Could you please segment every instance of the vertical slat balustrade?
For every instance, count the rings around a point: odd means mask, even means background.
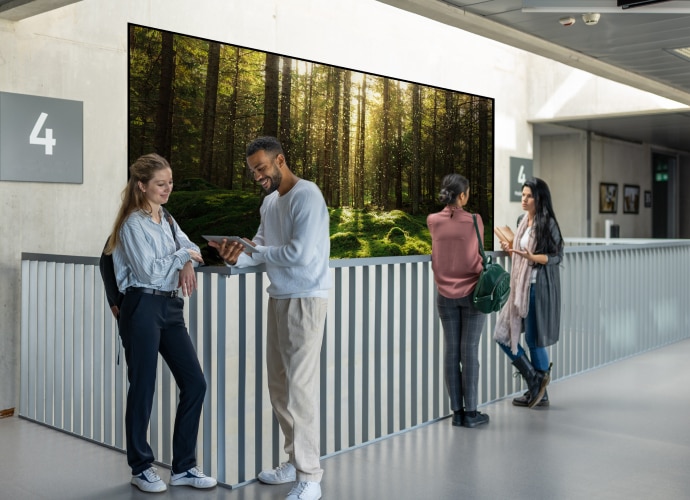
[[[443,381],[443,344],[429,256],[334,260],[331,264],[333,281],[323,343],[320,378],[322,455],[330,455],[439,419],[450,412]],[[120,450],[124,448],[124,413],[127,387],[126,368],[115,322],[106,303],[96,258],[24,254],[22,261],[21,362],[20,416]],[[229,486],[252,480],[258,471],[284,460],[282,438],[271,410],[265,379],[266,277],[261,269],[200,268],[198,274],[199,290],[186,304],[186,319],[208,382],[197,453],[204,470]],[[567,377],[690,337],[690,294],[684,280],[690,271],[690,241],[677,241],[613,244],[567,247],[562,268],[562,293],[561,340],[550,348],[554,379]],[[497,314],[488,315],[480,346],[480,403],[487,403],[523,390],[522,383],[492,338]],[[169,464],[177,390],[170,372],[161,360],[150,430],[151,445],[158,460]],[[508,269],[511,261],[499,252],[493,257]]]

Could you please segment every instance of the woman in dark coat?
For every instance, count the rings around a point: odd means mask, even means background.
[[[499,315],[494,338],[527,382],[528,390],[524,395],[513,400],[515,406],[548,406],[549,402],[546,387],[550,380],[550,363],[546,347],[559,341],[561,297],[559,267],[563,257],[563,241],[559,225],[553,210],[550,191],[547,184],[542,179],[534,178],[524,183],[522,191],[522,208],[527,213],[519,218],[517,231],[512,245],[502,241],[501,247],[512,256],[510,299]],[[518,341],[524,328],[529,357]]]

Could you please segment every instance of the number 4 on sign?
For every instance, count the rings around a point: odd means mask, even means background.
[[[520,165],[520,169],[518,174],[518,178],[517,180],[518,184],[523,185],[526,181],[525,169],[524,165]]]
[[[56,140],[52,137],[53,129],[49,128],[45,128],[45,137],[40,137],[39,134],[44,125],[48,115],[45,113],[41,113],[33,128],[33,129],[30,135],[30,144],[43,145],[45,146],[45,155],[53,155],[53,148],[56,144]]]

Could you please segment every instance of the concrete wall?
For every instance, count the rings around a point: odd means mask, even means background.
[[[562,231],[563,236],[587,236],[587,171],[586,167],[587,163],[586,133],[580,132],[545,136],[537,136],[538,145],[535,156],[535,170],[539,171],[538,176],[545,180],[550,187],[554,209]]]
[[[651,159],[653,147],[646,144],[638,144],[592,135],[582,132],[573,132],[534,137],[538,144],[535,160],[539,174],[551,187],[554,206],[564,236],[581,237],[605,237],[606,219],[620,226],[620,238],[652,238],[652,208],[644,206],[644,191],[652,191],[652,176]],[[690,238],[690,218],[684,216],[690,207],[687,198],[681,195],[690,189],[690,156],[680,154],[679,159],[678,177],[679,207],[679,225],[677,238]],[[613,183],[618,185],[618,200],[616,213],[599,213],[599,183]],[[624,213],[623,202],[625,184],[640,186],[639,213]],[[587,208],[588,203],[590,210],[588,219]],[[677,153],[664,151],[672,155]]]
[[[128,22],[421,83],[495,98],[496,127],[495,134],[496,220],[513,220],[520,211],[519,204],[508,202],[509,157],[532,158],[534,153],[533,136],[528,120],[673,107],[670,101],[559,64],[540,57],[410,14],[372,0],[290,0],[85,0],[17,22],[0,21],[0,91],[78,100],[84,102],[84,181],[82,185],[0,182],[0,229],[3,239],[0,248],[0,267],[4,281],[0,295],[0,409],[17,406],[20,315],[20,261],[22,252],[98,256],[111,225],[126,179],[127,145],[127,62]]]
[[[651,208],[644,208],[643,196],[644,190],[651,190],[651,154],[648,146],[635,144],[594,136],[591,142],[591,166],[592,172],[591,185],[592,237],[605,237],[605,219],[611,219],[620,226],[620,238],[650,238],[652,234],[652,213]],[[617,213],[599,213],[599,188],[601,182],[618,184],[617,205]],[[640,186],[640,201],[638,214],[624,213],[624,188],[626,184]]]

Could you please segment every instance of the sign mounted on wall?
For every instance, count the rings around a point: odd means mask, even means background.
[[[510,192],[509,201],[521,201],[522,191],[522,187],[526,180],[533,177],[533,159],[510,157]]]
[[[83,102],[3,92],[0,92],[0,181],[14,181],[68,183],[82,184],[83,180]]]

